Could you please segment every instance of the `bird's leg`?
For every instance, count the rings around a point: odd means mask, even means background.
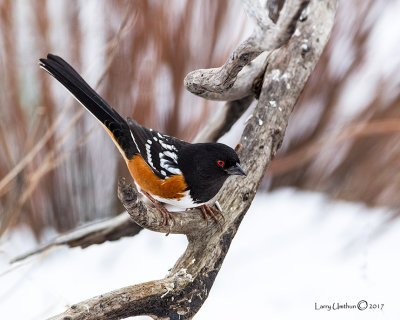
[[[154,204],[154,205],[161,213],[163,216],[164,225],[169,226],[170,228],[175,224],[175,220],[171,213],[158,201],[155,199],[148,193],[143,190],[140,191]],[[168,232],[166,235],[167,235],[170,233]],[[169,223],[172,222],[172,224]]]
[[[210,215],[215,222],[218,223],[219,226],[222,232],[222,225],[218,218],[217,218],[215,214],[219,214],[223,217],[224,221],[225,219],[221,211],[218,210],[205,204],[204,204],[200,206],[199,207],[203,214],[204,219],[206,220],[208,226],[208,219],[207,215]]]
[[[207,214],[205,210],[202,206],[200,206],[198,207],[186,208],[185,211],[192,211],[198,209],[200,209],[203,214],[203,217],[206,222],[206,223],[208,227],[208,218]]]
[[[204,220],[206,221],[206,225],[208,226],[208,218],[205,208],[202,206],[199,207],[203,215]]]
[[[217,209],[213,208],[212,206],[208,206],[209,209],[215,213],[220,215],[225,223],[225,218],[219,203],[218,202],[218,201],[215,202]]]

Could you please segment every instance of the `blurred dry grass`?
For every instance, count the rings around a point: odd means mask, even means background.
[[[51,52],[64,56],[122,115],[133,117],[142,124],[188,140],[192,139],[214,103],[199,100],[183,89],[183,78],[190,70],[221,65],[238,42],[247,23],[239,1],[220,0],[172,1],[126,1],[0,0],[0,114],[0,204],[1,234],[7,227],[20,223],[28,224],[38,235],[45,227],[52,226],[61,231],[71,228],[82,222],[116,214],[122,210],[116,196],[116,181],[119,175],[128,176],[127,171],[111,141],[92,118],[77,105],[55,81],[37,67],[37,59]],[[372,38],[379,34],[384,17],[397,0],[342,0],[332,37],[326,50],[308,84],[291,120],[282,150],[267,172],[271,188],[289,185],[326,192],[333,196],[374,205],[398,206],[400,139],[400,89],[398,72],[400,60],[392,61],[393,68],[381,67],[370,70],[376,59]],[[399,34],[393,38],[393,31],[387,41],[400,43]]]
[[[269,169],[270,185],[274,189],[280,186],[291,185],[306,189],[323,191],[334,197],[361,202],[374,206],[388,206],[398,209],[400,204],[399,192],[400,188],[400,80],[398,73],[400,66],[400,57],[395,49],[400,41],[399,24],[392,20],[400,11],[399,1],[353,0],[355,1],[341,1],[330,41],[306,88],[291,120],[282,151]]]
[[[129,175],[118,153],[93,119],[74,104],[67,94],[45,73],[38,68],[37,60],[50,52],[63,56],[93,85],[97,83],[97,88],[107,101],[123,115],[135,118],[138,122],[184,139],[192,139],[208,111],[207,105],[184,91],[183,79],[187,72],[195,68],[221,65],[239,40],[245,19],[238,20],[237,13],[242,10],[238,1],[205,1],[78,1],[56,0],[26,1],[0,0],[1,28],[0,60],[2,71],[0,82],[0,144],[3,151],[0,155],[0,236],[8,226],[26,222],[39,235],[44,227],[52,226],[61,231],[71,228],[82,222],[119,213],[122,209],[116,197],[116,181],[119,175]],[[227,39],[228,26],[236,26],[235,32]],[[91,142],[85,145],[89,137]]]

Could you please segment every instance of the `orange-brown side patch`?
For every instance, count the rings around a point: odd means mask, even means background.
[[[179,199],[184,196],[184,192],[187,186],[184,179],[183,175],[176,175],[168,178],[164,180],[155,175],[151,169],[140,155],[135,155],[131,160],[126,159],[126,160],[130,173],[137,184],[145,191],[151,194],[162,198],[175,199]]]

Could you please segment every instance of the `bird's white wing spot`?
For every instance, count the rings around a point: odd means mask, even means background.
[[[165,152],[163,153],[159,153],[160,163],[161,168],[173,174],[182,174],[181,170],[174,165],[174,163],[172,163],[170,159],[166,158],[167,157],[171,158],[175,163],[176,160],[166,153],[170,153],[171,155],[175,155],[175,158],[177,158],[176,154],[169,152]]]
[[[172,151],[177,151],[177,148],[174,146],[166,143],[160,139],[159,142],[164,149]]]
[[[177,160],[178,160],[177,158],[177,154],[173,152],[168,151],[164,151],[163,154],[167,157],[171,158],[176,164],[178,163]]]
[[[153,169],[155,169],[154,165],[152,161],[151,151],[151,147],[149,143],[148,145],[146,142],[146,148],[147,160],[150,165]]]
[[[140,154],[141,152],[137,144],[133,134],[131,130],[130,132],[131,136],[136,147],[139,152]]]

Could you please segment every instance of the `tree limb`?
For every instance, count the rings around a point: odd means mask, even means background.
[[[232,76],[227,74],[235,72],[228,70],[228,64],[224,70],[220,68],[212,69],[201,69],[193,71],[186,76],[184,80],[184,84],[189,91],[204,98],[211,100],[228,101],[239,100],[247,96],[253,95],[253,84],[259,76],[263,76],[265,70],[268,54],[268,52],[262,52],[259,56],[255,57],[253,61],[248,61],[241,70],[234,70],[237,74],[236,81],[233,83],[226,82],[223,86],[213,88],[213,84],[209,84],[210,78],[221,78],[225,75],[230,77]]]
[[[33,255],[41,253],[57,246],[66,245],[70,247],[78,247],[85,248],[94,244],[100,244],[106,241],[114,241],[126,236],[132,236],[138,233],[141,229],[130,217],[125,211],[118,216],[102,221],[83,226],[70,232],[60,235],[52,241],[24,254],[23,254],[12,259],[10,263],[18,262],[27,258]]]
[[[192,319],[206,299],[220,268],[234,236],[255,195],[266,168],[281,144],[290,114],[328,39],[332,26],[338,0],[311,0],[307,19],[297,25],[299,32],[286,46],[272,53],[268,65],[263,82],[260,97],[252,116],[247,123],[241,139],[242,147],[239,151],[243,166],[248,175],[245,179],[230,178],[216,197],[222,206],[226,220],[220,233],[215,223],[206,226],[198,212],[181,212],[176,214],[176,223],[171,232],[187,234],[189,242],[186,251],[179,259],[166,278],[124,288],[84,301],[72,306],[65,312],[50,319],[76,320],[81,319],[119,319],[139,315],[148,315],[155,319]],[[161,214],[138,199],[136,192],[133,188],[120,181],[119,188],[119,197],[134,220],[139,224],[154,231],[165,232],[169,231],[162,224]],[[280,20],[285,14],[281,13]],[[296,17],[300,16],[296,11]],[[213,79],[210,79],[210,87]],[[230,77],[235,78],[233,73]]]
[[[254,59],[264,52],[279,48],[287,43],[294,31],[296,23],[304,9],[308,4],[310,0],[297,0],[287,1],[281,14],[281,18],[276,25],[268,17],[265,9],[261,8],[258,0],[243,0],[248,13],[251,17],[255,18],[257,23],[252,35],[239,45],[221,68],[201,69],[190,72],[186,77],[184,81],[185,86],[189,91],[206,99],[231,101],[242,98],[252,93],[243,89],[244,83],[249,84],[246,80],[250,73],[255,77],[262,67],[258,65],[246,72],[238,73]],[[239,92],[243,92],[241,97],[236,94]],[[228,90],[236,84],[233,90]],[[242,77],[247,78],[242,81]]]

